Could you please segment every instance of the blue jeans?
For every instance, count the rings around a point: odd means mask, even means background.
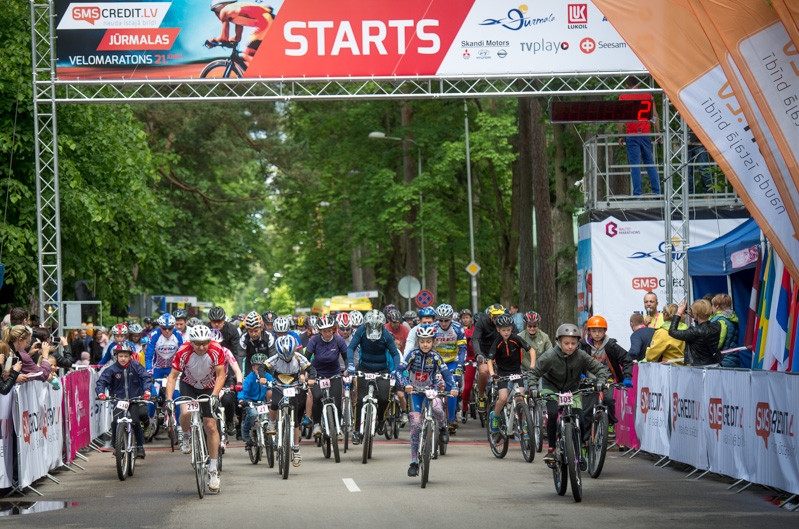
[[[643,161],[649,178],[653,193],[660,194],[661,192],[658,173],[655,167],[652,152],[652,136],[635,134],[627,136],[626,141],[628,160],[631,166],[631,175],[633,187],[633,195],[643,195],[642,187],[641,170],[639,166]]]
[[[689,163],[688,170],[688,176],[689,194],[695,194],[695,185],[694,172],[698,173],[702,182],[705,192],[712,193],[712,180],[710,167],[705,165],[700,165],[695,168],[693,164],[705,164],[710,161],[708,152],[703,145],[689,144],[687,151]]]
[[[242,425],[241,427],[242,431],[241,430],[242,437],[245,442],[250,441],[250,432],[252,425],[256,420],[258,414],[256,408],[246,406]]]
[[[448,396],[447,398],[448,420],[451,422],[455,420],[457,409],[457,397]],[[457,365],[457,360],[452,362],[447,362],[446,364],[451,373],[453,372]],[[451,390],[453,386],[445,383],[447,392]],[[456,388],[458,382],[456,377],[455,379],[456,383]]]

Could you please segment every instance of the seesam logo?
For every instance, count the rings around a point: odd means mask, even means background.
[[[769,447],[768,443],[770,435],[773,434],[780,436],[782,439],[794,437],[794,415],[790,413],[780,410],[772,410],[768,402],[758,402],[755,408],[755,434],[763,439],[766,449]],[[796,456],[796,451],[795,446],[786,444],[780,442],[778,445],[778,452],[782,455]]]
[[[567,29],[587,29],[588,17],[588,8],[587,4],[567,4],[567,20],[568,22]]]
[[[504,17],[498,18],[488,18],[479,23],[483,26],[499,26],[512,31],[518,31],[526,28],[530,28],[553,22],[557,19],[553,12],[540,17],[530,16],[527,15],[529,9],[526,4],[522,4],[515,8],[510,9]]]

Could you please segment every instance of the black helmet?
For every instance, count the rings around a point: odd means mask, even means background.
[[[500,314],[494,321],[497,328],[504,327],[513,327],[514,323],[512,317],[506,314]]]
[[[277,318],[277,314],[273,311],[267,311],[262,314],[262,319],[264,323],[274,323],[275,319]]]
[[[226,316],[224,309],[220,306],[215,306],[210,309],[209,314],[209,320],[214,321],[218,321],[225,320]]]
[[[175,319],[187,319],[188,315],[188,313],[185,309],[179,308],[172,312]]]

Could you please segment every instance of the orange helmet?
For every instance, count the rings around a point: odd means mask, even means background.
[[[586,327],[590,329],[591,328],[602,328],[607,329],[607,323],[604,317],[600,316],[592,316],[588,321]]]

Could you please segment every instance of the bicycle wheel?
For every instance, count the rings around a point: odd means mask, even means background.
[[[529,408],[526,402],[518,402],[516,408],[517,430],[519,434],[522,453],[525,461],[529,463],[533,461],[535,457],[535,453],[534,438],[531,432],[531,428],[532,420]]]
[[[572,423],[567,423],[565,427],[564,437],[565,445],[565,453],[567,461],[568,473],[573,495],[575,502],[580,502],[582,498],[581,475],[579,460],[580,456],[579,432]]]
[[[228,59],[221,59],[209,63],[202,71],[200,75],[201,78],[242,78],[242,73],[239,67],[234,63]]]
[[[220,442],[219,448],[218,446],[217,468],[218,472],[221,474],[222,470],[223,456],[225,452],[225,449]]]
[[[134,470],[136,462],[136,454],[135,450],[131,450],[127,452],[128,459],[128,463],[127,476],[134,476]],[[130,443],[134,443],[133,439],[132,431],[128,434],[131,436]]]
[[[567,487],[567,465],[564,458],[562,423],[558,423],[558,429],[555,444],[555,462],[550,464],[553,471],[553,477],[557,494],[561,496],[565,494]]]
[[[348,448],[349,442],[349,435],[351,420],[351,406],[349,398],[345,398],[342,403],[342,420],[341,422],[342,434],[344,442],[344,453],[346,453]]]
[[[335,462],[338,463],[340,462],[340,456],[338,442],[338,432],[336,426],[335,414],[333,408],[328,408],[327,413],[327,421],[329,426],[330,434],[329,441],[331,445],[333,454]]]
[[[509,442],[508,438],[503,432],[502,419],[500,422],[499,430],[494,433],[491,432],[490,425],[490,421],[487,420],[485,424],[489,445],[493,454],[498,458],[504,458],[508,450]]]
[[[395,420],[394,422],[393,433],[393,437],[394,439],[398,439],[400,431],[400,426],[401,416],[400,414],[400,418]]]
[[[429,421],[424,425],[421,440],[421,455],[419,463],[420,465],[421,487],[425,489],[429,476],[429,471],[431,458],[433,438],[432,425]]]
[[[281,453],[282,451],[283,462],[281,471],[282,477],[284,480],[288,478],[289,472],[289,468],[291,465],[292,449],[290,441],[291,429],[293,426],[290,413],[286,413],[284,417],[283,426]]]
[[[588,441],[588,447],[587,454],[589,475],[593,478],[598,478],[603,468],[607,450],[608,428],[608,414],[603,410],[596,410],[594,414],[594,418],[592,422],[592,428],[591,435]]]
[[[122,423],[117,426],[115,444],[114,448],[115,450],[116,468],[118,477],[120,481],[124,481],[127,477],[129,459],[127,451],[127,429],[126,424]]]
[[[247,449],[248,454],[250,460],[252,464],[256,464],[260,461],[261,455],[261,435],[258,429],[257,424],[250,429],[250,439],[254,444]]]
[[[174,416],[167,414],[167,430],[170,441],[171,452],[174,452],[176,446],[179,442],[178,437],[177,426],[177,422]]]
[[[362,464],[366,464],[369,457],[371,436],[372,406],[364,406],[362,413],[363,417],[362,422],[364,426],[363,430],[362,447]]]
[[[321,440],[322,453],[325,459],[329,459],[331,455],[331,440],[329,436],[323,433]]]
[[[384,434],[387,440],[391,440],[393,437],[395,419],[390,409],[396,404],[393,403],[389,405],[389,408],[386,413],[386,417],[384,429]]]
[[[157,411],[154,416],[147,421],[147,426],[144,430],[144,438],[145,442],[152,442],[158,432],[160,428],[160,424],[159,415]]]
[[[533,431],[535,447],[536,452],[541,452],[543,447],[543,423],[540,404],[533,400],[533,407],[531,410],[531,414],[533,421]]]
[[[201,434],[197,428],[192,428],[191,433],[192,456],[194,465],[197,488],[199,497],[202,499],[205,493],[205,468],[204,456],[202,448],[202,442],[199,437]]]
[[[438,434],[439,438],[436,444],[440,455],[446,455],[448,444],[449,443],[442,443],[440,440],[440,431]]]
[[[269,468],[273,468],[275,463],[274,444],[274,436],[266,433],[267,426],[265,424],[263,427],[264,442],[266,461]]]

